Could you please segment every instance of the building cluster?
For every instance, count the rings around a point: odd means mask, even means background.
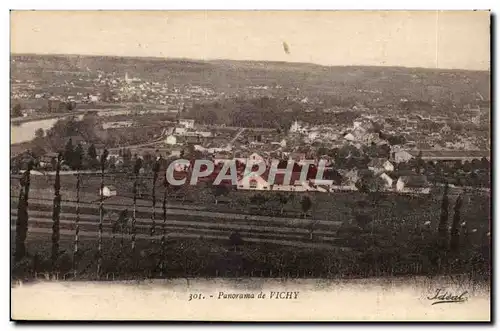
[[[107,73],[99,70],[96,74],[92,75],[90,73],[79,75],[70,80],[61,80],[42,87],[34,81],[13,80],[11,84],[12,88],[11,97],[14,101],[38,100],[38,112],[51,111],[42,105],[42,101],[65,102],[72,102],[79,104],[135,103],[157,106],[167,110],[177,111],[180,105],[189,104],[196,102],[215,100],[223,94],[214,92],[211,88],[190,84],[172,86],[166,82],[149,81],[134,77],[129,77],[128,72],[123,76],[116,72]]]
[[[275,160],[293,160],[299,164],[305,160],[327,160],[337,174],[338,181],[328,182],[326,191],[340,188],[357,189],[355,185],[361,178],[362,169],[356,165],[360,158],[356,151],[375,151],[388,148],[387,153],[383,158],[375,152],[366,163],[371,175],[381,179],[385,189],[402,191],[410,186],[425,183],[423,179],[416,179],[409,175],[400,175],[395,169],[399,163],[406,163],[420,155],[423,161],[470,161],[489,156],[489,132],[483,129],[489,118],[487,105],[474,105],[455,110],[452,117],[424,104],[416,104],[418,111],[402,110],[397,104],[371,108],[358,102],[353,106],[334,106],[323,103],[320,96],[303,96],[300,88],[284,89],[280,86],[254,85],[243,87],[228,87],[224,92],[194,84],[174,85],[167,83],[168,77],[163,82],[153,81],[131,76],[127,73],[97,71],[78,74],[71,80],[58,79],[42,89],[37,82],[30,80],[12,80],[11,97],[17,99],[47,100],[47,111],[73,110],[73,104],[102,104],[117,103],[125,105],[137,105],[138,109],[135,113],[129,109],[112,109],[100,112],[100,116],[110,116],[109,120],[103,121],[103,130],[138,128],[138,121],[110,118],[115,115],[150,114],[157,112],[178,112],[194,103],[211,101],[227,97],[240,97],[251,98],[266,95],[282,97],[304,105],[304,112],[316,112],[317,117],[329,113],[355,112],[358,116],[353,121],[333,123],[313,124],[295,120],[287,130],[280,130],[261,128],[235,128],[213,125],[200,125],[193,120],[180,118],[176,123],[166,123],[161,136],[150,144],[133,147],[133,152],[138,154],[159,152],[170,158],[193,153],[222,162],[226,160],[238,160],[242,163],[249,158],[262,158],[263,162]],[[356,161],[348,167],[337,163],[331,149],[342,150],[342,159]],[[270,189],[264,174],[257,182],[241,189]],[[380,90],[361,90],[357,92],[373,95],[376,103]],[[30,116],[36,112],[36,108],[24,107],[24,116]],[[309,178],[308,187],[321,187]],[[119,165],[122,156],[112,154]],[[401,99],[399,104],[405,104],[409,100]],[[297,190],[303,189],[293,186]]]
[[[300,170],[294,169],[291,183],[283,185],[283,177],[278,177],[274,184],[269,183],[269,171],[250,179],[242,177],[235,188],[242,190],[309,191],[330,192],[338,190],[359,190],[359,181],[368,175],[379,182],[377,190],[404,193],[414,193],[429,194],[431,186],[427,177],[412,170],[406,171],[397,171],[398,165],[408,163],[419,158],[424,162],[447,162],[452,165],[456,162],[462,162],[489,158],[489,151],[431,150],[422,150],[410,149],[403,144],[391,146],[386,157],[371,157],[366,165],[362,167],[355,166],[345,167],[336,163],[336,158],[329,155],[320,153],[320,149],[313,146],[318,142],[340,148],[359,150],[368,147],[387,145],[387,142],[371,129],[373,123],[366,119],[360,118],[353,123],[351,127],[341,130],[325,126],[313,126],[294,121],[287,133],[279,133],[275,130],[242,128],[207,127],[202,125],[197,125],[194,120],[181,119],[163,131],[164,140],[156,145],[136,149],[131,153],[140,155],[146,152],[164,157],[206,158],[211,160],[221,168],[228,161],[243,165],[249,163],[263,163],[267,170],[275,162],[285,162],[284,168],[291,161],[299,169],[307,165],[314,171],[300,181]],[[314,169],[318,167],[321,159],[325,161],[325,176],[317,179]],[[359,156],[349,154],[342,156],[346,159],[359,160]]]

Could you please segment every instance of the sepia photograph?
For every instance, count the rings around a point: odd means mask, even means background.
[[[375,11],[229,11],[169,11],[11,10],[10,15],[10,234],[11,320],[256,321],[491,321],[491,202],[492,198],[490,32],[490,11]]]

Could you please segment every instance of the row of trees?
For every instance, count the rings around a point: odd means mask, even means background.
[[[28,147],[35,157],[41,157],[48,151],[66,151],[63,155],[67,164],[71,166],[71,152],[70,148],[75,149],[76,140],[69,144],[66,137],[74,137],[89,144],[95,149],[94,145],[102,145],[114,147],[125,146],[152,140],[156,138],[160,135],[162,129],[157,120],[154,125],[140,126],[139,127],[104,130],[98,117],[95,114],[90,113],[83,115],[83,119],[79,120],[75,117],[62,118],[57,121],[52,128],[45,131],[41,129],[36,130],[34,139],[30,142]],[[89,158],[92,160],[96,159],[96,154],[88,150]],[[83,166],[89,166],[84,161]],[[96,166],[96,163],[90,166]]]
[[[60,172],[63,161],[71,164],[74,169],[79,170],[86,156],[93,159],[97,158],[95,149],[91,146],[85,154],[79,144],[74,149],[70,139],[64,152],[60,153],[55,160],[55,168],[56,172],[54,186],[52,238],[51,260],[54,269],[60,254],[59,242],[60,238],[61,190]],[[15,261],[19,261],[26,257],[26,247],[25,243],[28,226],[28,203],[30,183],[30,174],[34,165],[32,161],[22,177],[20,183],[21,187],[18,206],[18,217],[16,223],[16,238]],[[139,189],[139,173],[144,165],[142,158],[136,158],[133,169],[134,178],[133,193],[133,206],[131,227],[128,227],[128,209],[123,210],[112,226],[114,234],[121,232],[123,241],[124,231],[130,230],[132,245],[132,249],[134,253],[136,240],[135,227],[137,199],[140,194]],[[101,176],[99,203],[99,216],[97,266],[99,274],[102,263],[102,243],[103,221],[105,214],[103,189],[104,185],[104,174],[107,164],[108,152],[105,148],[98,161],[100,166]],[[74,246],[73,269],[77,270],[79,255],[80,207],[80,197],[81,177],[79,172],[76,172],[76,213]],[[156,234],[155,210],[156,204],[156,186],[161,169],[167,165],[162,158],[154,160],[151,197],[152,203],[151,227],[150,231],[151,237]],[[161,241],[163,247],[165,244],[166,201],[168,192],[180,189],[176,187],[171,187],[165,177],[163,181],[164,188],[163,207],[163,233]],[[212,188],[217,203],[217,197],[230,194],[230,188],[223,185],[217,185]],[[304,197],[301,202],[304,216],[313,204],[309,197]],[[282,205],[281,214],[285,205],[290,199],[290,195],[278,194],[278,199]],[[252,202],[260,205],[268,199],[258,196],[252,197]]]
[[[450,204],[448,194],[448,184],[445,188],[441,205],[441,214],[438,227],[439,241],[439,246],[444,253],[448,251],[455,254],[458,253],[460,245],[460,240],[461,226],[460,222],[461,218],[461,210],[463,202],[462,195],[459,195],[455,202],[453,218],[450,232],[449,229],[449,206]],[[467,235],[467,229],[464,225],[464,234]]]
[[[70,160],[75,169],[79,169],[84,155],[80,153],[71,152],[69,142],[66,151],[57,155],[55,167],[56,172],[54,186],[54,195],[52,211],[52,244],[50,260],[53,270],[57,270],[57,264],[61,254],[59,245],[60,237],[61,193],[60,169],[64,159],[64,154],[69,154],[65,157]],[[112,220],[112,229],[113,237],[121,232],[121,250],[124,245],[124,234],[131,234],[132,262],[137,263],[136,238],[136,221],[137,199],[142,194],[139,189],[140,170],[144,167],[142,158],[136,158],[132,169],[134,178],[133,185],[133,197],[132,214],[130,220],[128,209],[121,211],[116,220]],[[30,162],[27,170],[23,174],[20,181],[20,189],[18,207],[18,215],[16,224],[15,262],[18,263],[29,256],[26,247],[26,236],[28,228],[28,206],[31,172],[35,162]],[[96,258],[97,264],[97,275],[102,274],[103,258],[103,223],[107,212],[104,206],[104,175],[107,165],[108,152],[105,148],[98,161],[100,172],[99,208],[98,241]],[[80,199],[81,177],[79,172],[76,172],[76,213],[73,258],[73,269],[76,275],[81,255],[79,234],[80,230]],[[157,234],[157,227],[155,211],[156,203],[156,184],[159,179],[162,166],[164,162],[162,158],[154,160],[151,197],[152,205],[151,227],[149,232],[152,237]],[[170,186],[165,176],[163,182],[164,190],[162,210],[163,216],[162,232],[160,243],[162,252],[161,256],[165,256],[166,248],[167,195],[173,190],[178,189]],[[94,156],[94,150],[90,149],[87,153],[89,157]],[[165,269],[165,260],[161,259],[161,269]]]
[[[28,203],[30,184],[30,177],[34,162],[30,162],[20,181],[21,186],[18,206],[18,215],[16,223],[16,234],[15,261],[18,262],[27,257],[26,242],[26,236],[28,228]],[[64,158],[61,152],[56,159],[56,172],[54,186],[54,193],[52,218],[53,222],[52,231],[52,239],[51,260],[53,269],[55,269],[60,253],[59,245],[60,235],[61,194],[60,172],[62,162]],[[102,244],[102,238],[104,211],[103,203],[104,199],[103,191],[104,185],[104,178],[105,162],[108,155],[108,151],[104,150],[100,158],[101,172],[100,198],[99,211],[99,223],[98,234],[99,238],[97,258],[98,258],[97,269],[99,275],[102,262],[101,258]],[[79,210],[80,199],[79,194],[81,182],[80,173],[76,173],[77,178],[76,189],[77,193],[74,250],[73,262],[75,271],[77,266],[79,254],[79,223],[80,219]],[[65,155],[71,161],[75,169],[79,169],[83,158],[83,153],[75,153],[74,151],[69,155]],[[65,150],[65,154],[69,153],[70,149]],[[136,206],[134,202],[134,213]],[[94,153],[91,150],[90,154]]]
[[[462,234],[466,233],[460,226],[462,202],[461,195],[455,203],[453,219],[450,232],[448,228],[449,208],[448,187],[443,196],[441,219],[438,230],[440,240],[439,242],[443,251],[458,252]],[[26,171],[21,181],[21,188],[18,207],[18,219],[16,223],[16,261],[20,261],[26,254],[24,242],[26,238],[27,222],[28,217],[27,213],[29,185],[29,171]],[[121,232],[121,252],[124,245],[124,234],[127,229],[132,236],[132,251],[131,260],[137,259],[136,248],[136,218],[137,190],[134,188],[134,200],[132,214],[132,222],[129,227],[129,213],[127,209],[123,210],[112,225],[113,236]],[[59,170],[57,172],[54,187],[52,250],[51,259],[54,269],[60,255],[59,242],[59,220],[61,209],[61,200]],[[102,247],[103,223],[106,213],[103,203],[102,189],[104,185],[103,176],[101,176],[101,193],[99,201],[99,237],[97,259],[98,274],[103,272]],[[156,162],[153,171],[154,175],[152,179],[153,184],[152,193],[152,219],[150,231],[150,236],[156,236],[157,230],[155,210],[156,198],[156,184],[160,177],[160,162]],[[79,194],[80,181],[77,177],[77,211],[74,247],[73,270],[77,270],[80,256],[79,247]],[[250,203],[258,205],[260,210],[271,199],[259,193],[250,198]],[[278,193],[272,197],[281,204],[281,213],[286,204],[294,197],[286,193]],[[307,214],[313,204],[309,196],[304,196],[300,202],[303,215]],[[134,187],[138,186],[139,170],[143,165],[141,159],[137,159],[134,165]],[[230,243],[235,246],[241,245],[242,241],[241,235],[236,232],[230,235]],[[163,183],[165,187],[163,202],[163,220],[166,221],[166,202],[167,192],[172,189],[168,187],[166,179]],[[165,256],[165,223],[163,223],[163,234],[161,238],[162,256]],[[106,154],[105,150],[100,157],[101,174],[104,173]],[[214,185],[213,190],[229,194],[229,190]],[[314,227],[311,225],[310,234],[312,239]],[[161,262],[161,270],[165,267],[164,258]],[[60,165],[63,156],[59,156],[57,160]]]
[[[293,195],[279,192],[281,193],[273,194],[272,197],[266,197],[266,196],[260,193],[254,194],[250,199],[250,203],[256,205],[261,209],[267,204],[275,202],[279,204],[280,208],[280,215],[283,215],[285,206],[294,199]],[[307,212],[312,208],[313,202],[309,196],[306,195],[301,198],[300,203],[302,212],[301,216],[305,218],[307,216]]]
[[[248,99],[244,98],[236,98],[198,104],[194,104],[192,108],[188,111],[188,116],[193,118],[198,122],[211,125],[216,124],[223,124],[244,127],[261,127],[278,129],[283,132],[287,131],[295,120],[305,121],[312,124],[339,123],[350,124],[359,114],[355,111],[346,110],[345,112],[335,113],[322,113],[321,118],[313,112],[311,113],[304,111],[316,106],[307,105],[287,98],[274,98],[265,96],[265,97]],[[350,107],[351,103],[345,104],[340,100],[338,104]]]

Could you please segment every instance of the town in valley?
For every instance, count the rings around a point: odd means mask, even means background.
[[[15,273],[26,277],[27,273],[57,271],[61,277],[102,278],[202,276],[215,277],[360,277],[435,274],[451,270],[489,273],[491,177],[490,138],[490,73],[485,71],[359,66],[325,66],[301,63],[215,60],[210,61],[102,56],[12,54],[11,59],[11,224],[14,230],[18,218],[28,215],[27,253],[15,259]],[[186,185],[170,185],[166,179],[167,166],[177,159],[210,160],[215,165],[213,173],[190,186],[191,166],[176,169],[174,178],[188,178]],[[212,182],[228,161],[237,163],[238,183]],[[289,182],[279,175],[270,184],[268,167],[275,161],[282,170],[292,163]],[[263,173],[245,181],[241,173],[249,161],[266,165]],[[316,177],[318,162],[326,162],[322,178]],[[299,175],[307,165],[306,177]],[[54,223],[59,228],[54,238]]]

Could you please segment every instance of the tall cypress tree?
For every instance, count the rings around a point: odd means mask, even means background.
[[[460,213],[463,201],[462,196],[463,195],[459,195],[455,204],[454,209],[454,213],[452,226],[451,230],[450,247],[450,251],[454,252],[458,252],[460,241],[460,231],[459,227],[460,221]]]
[[[106,162],[109,152],[104,148],[100,161],[101,175],[100,186],[100,190],[99,215],[98,238],[98,252],[97,271],[97,275],[99,278],[101,273],[102,259],[102,241],[103,227],[104,209],[103,205],[104,199],[104,174]]]
[[[128,217],[128,209],[126,209],[121,212],[120,213],[116,222],[114,223],[112,232],[115,233],[119,231],[121,232],[120,245],[119,254],[121,255],[123,251],[124,245],[124,232],[127,225]]]
[[[33,162],[29,161],[27,169],[22,176],[20,182],[20,189],[18,205],[18,213],[16,223],[16,227],[15,256],[14,258],[16,262],[21,261],[26,255],[26,240],[28,228],[28,204],[30,183],[30,179],[31,171],[33,167]]]
[[[441,212],[440,221],[438,227],[438,229],[439,243],[442,248],[446,248],[447,246],[448,230],[448,218],[449,210],[448,212],[449,207],[448,190],[448,184],[446,184],[444,191],[441,207]]]
[[[415,162],[416,168],[416,170],[415,168],[417,174],[420,174],[421,172],[422,166],[423,168],[424,163],[422,159],[423,155],[422,151],[420,151],[416,159],[416,164]]]
[[[57,158],[56,171],[54,186],[53,212],[52,219],[53,219],[52,232],[52,245],[51,258],[53,270],[55,269],[59,254],[60,227],[61,198],[60,193],[60,187],[61,189],[60,180],[60,172],[62,157],[63,156],[59,154]]]
[[[81,146],[79,143],[77,147],[78,152],[75,152],[75,164],[74,166],[77,172],[76,175],[76,209],[75,232],[74,244],[73,261],[73,266],[74,276],[76,276],[78,265],[79,243],[79,233],[80,211],[80,196],[81,176],[80,172],[82,167],[83,159],[83,153],[80,152]]]
[[[161,252],[162,264],[161,273],[163,276],[164,268],[165,270],[166,240],[166,233],[167,211],[167,194],[168,184],[167,177],[167,173],[165,170],[164,183],[164,191],[162,208],[163,212],[162,234],[161,241]]]
[[[87,152],[88,156],[91,160],[95,160],[97,157],[97,152],[95,147],[94,144],[91,144],[88,149]]]
[[[136,217],[137,201],[138,181],[140,170],[142,167],[142,159],[138,157],[136,160],[133,171],[134,175],[133,198],[133,209],[131,229],[131,238],[132,254],[136,253],[135,252],[136,244]]]
[[[160,167],[160,159],[157,159],[154,164],[153,168],[153,172],[152,193],[152,217],[151,215],[152,224],[150,234],[152,237],[155,233],[155,216],[156,196],[156,184]]]
[[[80,170],[82,165],[82,162],[84,154],[83,146],[79,143],[78,143],[74,150],[73,155],[73,157],[71,167],[75,170]]]
[[[66,164],[71,165],[73,164],[74,148],[73,146],[72,139],[70,138],[65,146],[65,149],[63,157],[66,163]]]

